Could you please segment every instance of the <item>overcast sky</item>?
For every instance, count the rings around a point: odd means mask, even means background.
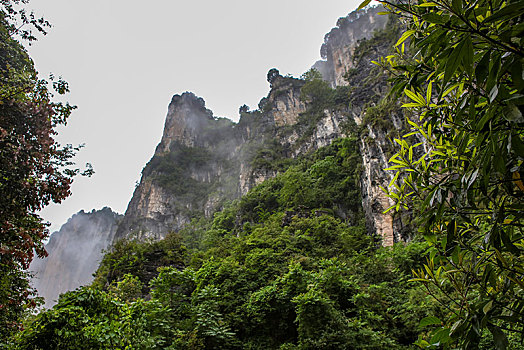
[[[237,121],[239,106],[246,104],[255,109],[259,100],[268,94],[267,71],[275,66],[284,75],[288,73],[298,77],[320,58],[319,51],[325,34],[335,25],[338,18],[346,15],[357,7],[361,0],[325,0],[321,1],[299,0],[196,0],[190,1],[168,0],[134,1],[130,0],[32,0],[28,6],[54,24],[51,32],[28,49],[43,77],[51,72],[62,77],[70,83],[71,92],[66,99],[77,106],[66,128],[60,129],[58,139],[61,143],[86,144],[76,160],[79,164],[92,163],[96,172],[91,178],[77,178],[72,187],[72,195],[60,205],[50,205],[40,214],[52,224],[51,231],[57,230],[73,214],[82,209],[88,211],[108,206],[120,213],[124,213],[142,169],[151,157],[161,137],[168,104],[172,95],[190,91],[203,98],[215,116],[225,116]]]

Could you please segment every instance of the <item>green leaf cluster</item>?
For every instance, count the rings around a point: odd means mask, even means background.
[[[397,203],[390,209],[399,210],[408,208],[414,211],[423,235],[431,246],[424,266],[416,270],[414,279],[424,285],[428,292],[448,310],[448,315],[435,330],[432,336],[417,343],[423,347],[454,346],[476,349],[490,336],[493,348],[504,349],[512,346],[510,340],[524,335],[524,241],[523,228],[524,188],[522,181],[524,154],[524,85],[523,74],[524,52],[522,40],[524,9],[522,1],[459,0],[447,1],[420,1],[402,2],[380,1],[401,19],[407,28],[396,43],[397,52],[382,59],[376,63],[391,73],[394,95],[403,99],[410,131],[395,140],[399,151],[390,159],[390,170],[394,175],[389,187],[389,195]]]

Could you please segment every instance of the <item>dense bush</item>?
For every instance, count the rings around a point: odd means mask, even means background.
[[[116,242],[104,256],[96,273],[93,287],[101,289],[107,289],[119,282],[129,275],[137,277],[142,286],[141,295],[146,295],[149,290],[148,285],[150,280],[157,276],[157,268],[163,266],[173,266],[182,267],[184,263],[186,251],[185,247],[181,244],[181,238],[178,234],[172,233],[166,236],[166,238],[160,241],[148,241],[144,242],[132,239],[123,239]]]

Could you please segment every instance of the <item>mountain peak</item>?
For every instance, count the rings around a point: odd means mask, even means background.
[[[200,132],[206,129],[214,121],[213,112],[205,107],[205,102],[203,98],[197,96],[191,92],[185,92],[180,95],[174,95],[169,105],[162,139],[157,149],[157,153],[165,153],[170,151],[172,142],[177,142],[185,145],[189,147],[195,146],[199,144],[199,136]]]

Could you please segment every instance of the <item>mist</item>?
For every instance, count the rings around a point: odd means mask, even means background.
[[[39,296],[44,297],[45,302],[44,307],[48,308],[53,306],[61,293],[92,283],[93,276],[103,256],[103,251],[109,247],[112,242],[120,215],[105,207],[104,209],[87,212],[81,211],[74,215],[56,232],[52,234],[46,246],[49,256],[43,259],[35,258],[28,269],[35,275],[31,282],[33,286],[38,292]]]

